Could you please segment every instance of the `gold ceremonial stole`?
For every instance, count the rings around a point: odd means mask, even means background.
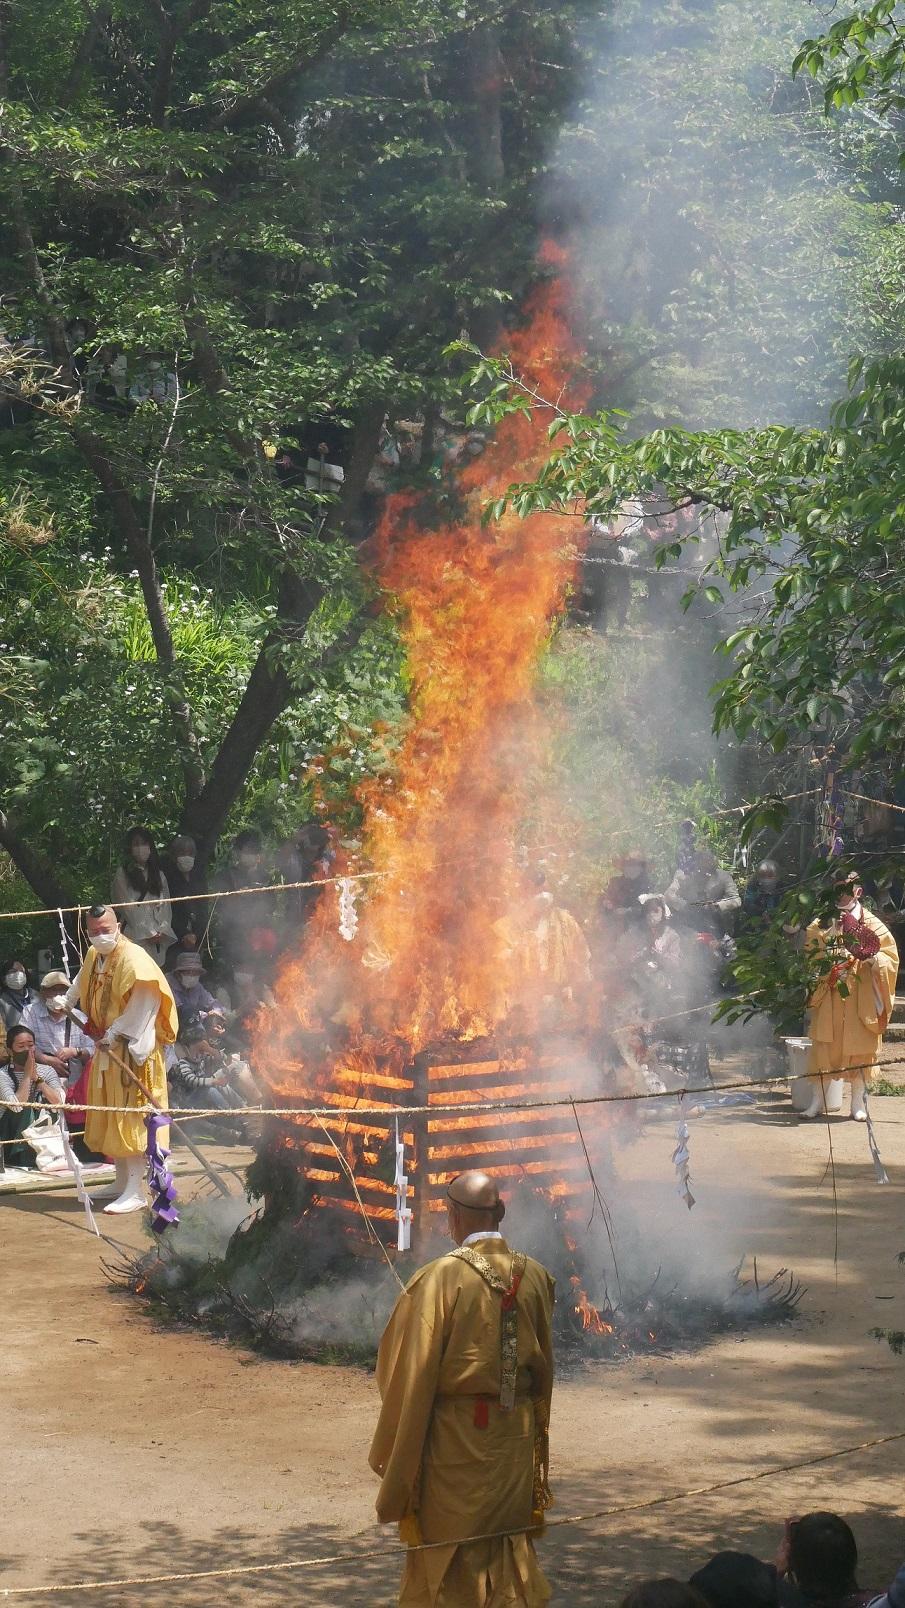
[[[448,1254],[470,1265],[501,1298],[501,1383],[499,1403],[501,1411],[510,1411],[514,1408],[517,1376],[517,1292],[526,1267],[527,1257],[523,1252],[513,1252],[508,1284],[494,1269],[482,1254],[470,1246],[462,1246]]]

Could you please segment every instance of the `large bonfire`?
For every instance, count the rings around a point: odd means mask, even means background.
[[[361,888],[361,924],[352,943],[339,934],[335,902],[325,894],[299,954],[284,965],[277,986],[279,1031],[261,1033],[257,1056],[288,1105],[313,1100],[346,1109],[375,1098],[391,1101],[412,1089],[411,1064],[432,1046],[473,1044],[494,1035],[515,1012],[529,1015],[548,987],[552,958],[537,941],[524,943],[525,913],[537,909],[537,880],[518,847],[519,826],[526,807],[526,777],[536,777],[546,737],[532,698],[538,659],[566,593],[574,564],[574,532],[562,516],[540,515],[524,520],[508,512],[498,523],[482,525],[482,507],[514,481],[538,469],[548,449],[544,420],[516,414],[503,421],[487,449],[454,474],[455,517],[439,523],[435,501],[410,490],[389,497],[370,545],[373,574],[402,621],[411,691],[409,723],[391,769],[362,788],[361,866],[372,874]],[[530,376],[542,392],[580,403],[575,377],[579,354],[569,326],[564,279],[557,270],[531,294],[522,325],[506,341],[515,369]],[[387,1121],[371,1125],[346,1117],[342,1126],[345,1155],[372,1149],[387,1132]],[[315,1177],[330,1166],[332,1139],[307,1150]],[[564,942],[554,914],[545,938],[548,948]],[[563,266],[548,252],[548,270]]]

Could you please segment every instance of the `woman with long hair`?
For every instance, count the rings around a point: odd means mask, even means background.
[[[30,985],[26,966],[20,958],[14,957],[0,964],[0,1026],[7,1030],[21,1022],[27,1009],[38,997],[36,990]]]
[[[162,967],[169,946],[175,942],[176,935],[173,929],[169,887],[151,834],[144,827],[136,827],[126,835],[123,862],[114,875],[110,901],[117,909],[122,930],[126,937],[138,944]]]

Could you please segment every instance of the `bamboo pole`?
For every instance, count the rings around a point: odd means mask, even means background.
[[[180,1137],[188,1149],[207,1173],[221,1194],[227,1198],[232,1198],[232,1192],[230,1188],[177,1121],[169,1117],[169,1124]],[[140,1091],[151,1108],[157,1112],[168,1116],[164,1108],[158,1104],[137,1074],[109,1047],[102,1045],[110,1059],[132,1082]]]

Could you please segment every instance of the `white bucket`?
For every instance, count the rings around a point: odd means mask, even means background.
[[[789,1084],[792,1103],[795,1111],[804,1111],[809,1107],[818,1084],[816,1079],[806,1075],[811,1042],[807,1037],[785,1039],[789,1070]],[[844,1080],[836,1078],[823,1078],[825,1110],[829,1114],[837,1114],[842,1108]]]

